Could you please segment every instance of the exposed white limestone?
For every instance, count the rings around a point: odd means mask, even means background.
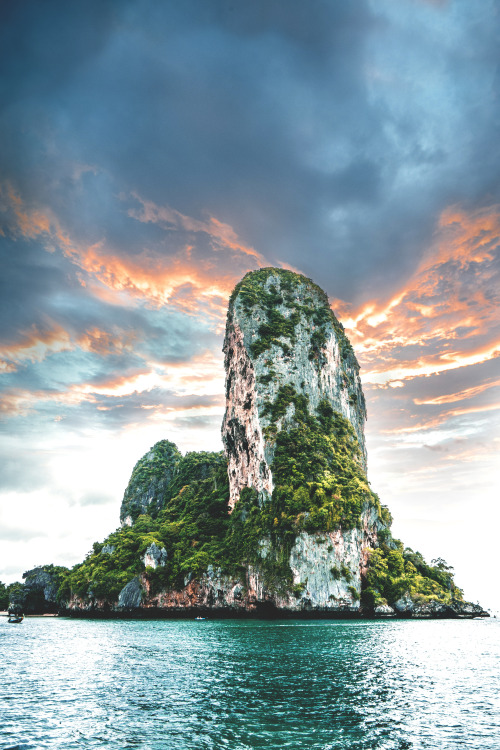
[[[362,532],[358,529],[351,530],[309,534],[303,533],[298,536],[292,549],[290,557],[290,565],[293,573],[295,586],[304,587],[297,599],[310,601],[312,606],[327,609],[334,609],[345,605],[358,609],[361,586],[360,573]]]
[[[143,558],[143,562],[145,567],[149,567],[155,569],[158,567],[163,567],[167,560],[167,552],[164,547],[158,547],[154,542],[149,545],[145,551]]]
[[[257,391],[254,366],[245,345],[243,333],[237,319],[228,330],[225,341],[226,361],[226,382],[227,404],[222,430],[228,461],[228,469],[230,489],[230,508],[233,508],[239,497],[241,490],[246,486],[256,488],[260,495],[271,496],[273,488],[272,477],[266,454],[261,421],[259,417],[259,405],[262,401]]]
[[[295,405],[289,402],[284,414],[272,426],[269,405],[274,403],[282,387],[291,387],[296,394],[306,396],[309,412],[315,414],[320,403],[326,400],[334,410],[351,422],[361,448],[361,465],[366,473],[366,454],[364,434],[365,406],[357,361],[337,322],[325,310],[326,299],[320,289],[307,279],[296,275],[288,279],[278,272],[271,271],[264,280],[260,279],[250,305],[244,293],[236,293],[230,305],[224,345],[226,372],[226,410],[222,428],[222,435],[228,460],[231,509],[236,504],[244,487],[253,487],[258,491],[261,504],[269,500],[273,490],[272,465],[275,447],[274,434],[294,424]],[[300,533],[295,540],[289,561],[293,577],[293,591],[287,593],[267,592],[262,571],[252,568],[247,573],[247,592],[256,603],[271,598],[276,606],[294,610],[313,609],[359,611],[361,575],[366,568],[369,549],[375,547],[380,523],[376,509],[367,504],[363,513],[360,528],[319,533]],[[260,555],[263,561],[272,553],[270,541],[264,538],[260,543]],[[278,311],[274,330],[266,296],[271,293],[276,301],[273,310]],[[290,320],[292,335],[280,336],[280,320],[283,329],[283,319]],[[266,347],[260,346],[267,325]]]
[[[362,452],[362,464],[366,471],[366,453],[364,436],[365,404],[356,360],[353,354],[342,355],[339,336],[331,320],[326,323],[326,342],[318,357],[311,357],[311,340],[316,327],[301,307],[319,308],[325,304],[317,288],[304,277],[291,293],[294,299],[291,307],[287,302],[285,292],[283,302],[275,307],[286,319],[299,310],[299,318],[294,330],[294,341],[290,349],[290,338],[279,338],[290,350],[289,354],[276,344],[254,357],[250,346],[259,339],[259,328],[267,319],[265,310],[257,304],[247,312],[241,298],[237,295],[230,310],[224,346],[226,370],[226,410],[222,428],[222,433],[229,465],[230,507],[234,507],[244,486],[255,487],[263,501],[271,495],[273,487],[271,466],[274,454],[274,441],[265,438],[264,429],[270,425],[270,417],[265,415],[265,404],[274,401],[281,386],[291,385],[298,394],[308,395],[310,413],[315,412],[321,400],[327,399],[334,409],[350,421],[356,433]],[[273,287],[280,293],[282,283],[280,275],[270,273],[263,287],[267,292]],[[293,418],[294,407],[291,403],[287,412],[276,425],[279,430]]]
[[[118,604],[118,608],[135,609],[140,606],[144,595],[144,589],[140,577],[136,576],[127,583],[119,593]]]

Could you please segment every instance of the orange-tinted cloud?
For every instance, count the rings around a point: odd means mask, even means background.
[[[16,372],[18,365],[43,361],[47,356],[64,351],[71,351],[77,348],[102,355],[114,354],[132,350],[136,335],[132,332],[102,330],[96,327],[85,330],[80,334],[73,334],[56,322],[45,319],[43,328],[35,324],[25,331],[20,331],[16,341],[5,343],[0,342],[0,373]]]
[[[40,390],[34,390],[19,388],[11,388],[0,394],[0,413],[4,418],[8,417],[25,416],[29,414],[38,407],[41,403],[51,403],[63,406],[72,406],[80,404],[85,400],[95,400],[95,397],[85,397],[78,393],[74,393],[72,389],[56,391]]]
[[[497,299],[500,277],[495,261],[500,239],[500,210],[498,205],[468,213],[455,206],[444,210],[438,221],[434,242],[413,274],[391,299],[369,301],[356,310],[339,300],[335,306],[360,359],[364,384],[392,386],[395,396],[405,398],[405,385],[409,380],[476,366],[500,355],[500,329]],[[90,293],[118,306],[142,303],[152,306],[171,305],[187,314],[209,316],[220,331],[223,326],[229,293],[244,272],[268,263],[255,249],[242,242],[230,226],[213,217],[195,219],[167,206],[159,206],[136,195],[137,207],[128,211],[130,217],[140,222],[156,224],[163,229],[168,242],[169,232],[185,233],[174,254],[166,255],[153,246],[131,256],[100,242],[86,247],[71,238],[51,212],[27,205],[9,188],[3,190],[18,234],[31,238],[41,237],[47,249],[57,248],[77,266],[79,277]],[[215,394],[222,383],[221,358],[208,355],[198,361],[168,366],[150,361],[144,363],[144,370],[99,384],[77,383],[63,397],[85,400],[101,397],[124,397],[158,388],[179,394]],[[101,355],[132,350],[135,334],[95,327],[74,335],[55,325],[43,331],[34,328],[0,351],[5,371],[11,371],[20,361],[38,361],[49,353],[78,347]],[[411,401],[420,415],[409,413],[406,425],[393,425],[396,430],[418,431],[485,406],[474,400],[494,385],[478,382],[453,392],[430,393],[423,399],[420,392]],[[196,243],[200,233],[207,237],[213,252],[208,257],[197,250]],[[31,400],[11,394],[10,409]],[[447,408],[456,401],[462,401],[464,410]],[[440,414],[421,414],[423,408],[440,410]],[[148,411],[161,413],[148,403]]]
[[[492,206],[468,213],[454,206],[443,212],[437,225],[434,241],[415,271],[403,286],[388,301],[373,300],[354,310],[340,300],[334,304],[352,342],[361,365],[361,374],[368,396],[369,425],[375,426],[379,445],[385,444],[389,454],[401,446],[393,441],[396,437],[410,451],[410,439],[415,450],[421,450],[432,433],[433,450],[455,438],[474,433],[472,424],[484,423],[498,410],[498,377],[492,377],[494,359],[500,362],[500,318],[498,314],[500,222],[500,206]],[[442,460],[439,452],[435,461]]]
[[[500,242],[500,207],[492,206],[469,214],[454,207],[443,212],[440,218],[435,241],[417,270],[402,289],[388,302],[371,301],[357,310],[351,310],[341,300],[335,303],[363,367],[364,379],[368,382],[384,382],[440,372],[482,362],[497,356],[500,352],[500,328],[497,299],[500,277],[499,267],[494,263]]]
[[[500,386],[500,379],[498,380],[488,381],[458,392],[432,398],[414,398],[413,401],[416,405],[441,405],[469,399],[473,398],[483,393],[491,388]]]
[[[183,232],[190,235],[202,233],[208,237],[213,252],[212,256],[192,259],[193,243],[186,241],[180,251],[166,255],[162,248],[148,248],[130,257],[118,250],[111,248],[102,240],[88,247],[70,236],[50,209],[27,205],[9,185],[3,185],[2,195],[9,218],[8,224],[11,232],[29,239],[37,238],[42,240],[46,249],[52,252],[57,248],[84,273],[79,275],[80,283],[88,288],[89,292],[112,303],[123,305],[130,304],[131,299],[155,306],[170,305],[192,316],[203,312],[221,323],[225,317],[228,296],[237,282],[246,271],[269,264],[259,252],[241,242],[233,228],[214,217],[201,221],[185,215],[167,206],[159,206],[134,195],[140,206],[127,212],[130,217],[144,223],[156,223],[167,232]]]
[[[381,431],[386,434],[407,434],[426,431],[435,428],[439,427],[449,421],[451,418],[468,414],[495,411],[500,409],[500,403],[483,405],[473,405],[464,408],[447,410],[434,417],[428,416],[417,423],[409,426],[388,428]]]
[[[137,339],[137,333],[130,331],[117,331],[111,332],[94,327],[86,330],[76,338],[76,343],[81,349],[101,355],[105,355],[127,351],[132,351],[134,343]]]
[[[495,205],[487,208],[483,208],[471,213],[466,212],[457,206],[447,208],[440,216],[436,247],[427,259],[422,263],[421,271],[449,260],[458,261],[465,267],[472,263],[481,263],[485,260],[493,260],[494,252],[498,247],[500,235],[500,206]],[[434,256],[437,248],[437,257]]]
[[[99,411],[121,408],[124,404],[113,401],[111,406],[101,401],[105,399],[125,399],[148,394],[152,392],[169,393],[171,399],[179,399],[179,405],[171,404],[167,405],[161,402],[140,404],[140,398],[136,406],[150,413],[148,419],[158,419],[163,415],[198,408],[195,404],[186,404],[186,399],[205,400],[209,396],[211,403],[217,402],[214,406],[199,405],[200,409],[214,410],[222,416],[224,377],[222,359],[222,355],[206,351],[186,362],[164,364],[151,361],[145,362],[143,367],[127,373],[107,376],[98,381],[73,383],[56,391],[24,388],[10,388],[0,395],[0,414],[4,417],[24,416],[35,410],[42,404],[51,404],[62,408],[76,406],[83,403],[94,404]]]
[[[129,209],[128,215],[144,223],[157,223],[167,230],[180,229],[194,233],[205,233],[211,238],[214,248],[226,247],[243,254],[254,257],[260,266],[266,264],[265,258],[253,248],[242,243],[231,226],[220,221],[214,217],[210,217],[204,222],[185,215],[168,206],[158,206],[153,202],[142,199],[138,194],[134,193],[133,197],[140,203],[140,209]]]
[[[0,344],[0,372],[12,372],[16,370],[16,365],[25,362],[40,362],[48,355],[52,353],[71,350],[73,346],[70,335],[62,326],[50,321],[47,330],[41,330],[35,323],[27,331],[21,331],[16,342]]]
[[[14,189],[10,183],[0,183],[0,200],[5,226],[14,236],[21,236],[28,239],[32,239],[44,236],[46,249],[50,252],[54,251],[56,246],[63,248],[67,248],[71,246],[70,236],[64,232],[58,219],[49,208],[31,205],[24,202],[21,197]],[[5,235],[5,229],[1,232]]]

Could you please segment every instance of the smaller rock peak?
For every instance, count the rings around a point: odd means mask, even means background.
[[[163,506],[166,489],[173,478],[182,455],[175,444],[167,440],[161,440],[151,447],[147,453],[136,463],[124,495],[120,511],[120,520],[123,525],[130,525],[135,522],[139,515],[146,513],[155,516]]]

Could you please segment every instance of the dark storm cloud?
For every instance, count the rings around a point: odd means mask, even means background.
[[[139,0],[127,2],[90,2],[80,6],[59,2],[4,2],[0,54],[4,69],[0,122],[4,146],[0,160],[3,176],[27,203],[47,205],[73,243],[104,243],[114,259],[138,256],[146,250],[155,256],[174,259],[193,234],[167,231],[153,222],[136,221],[129,213],[134,194],[198,220],[211,214],[231,227],[270,262],[286,261],[323,282],[329,293],[349,299],[395,289],[402,276],[417,265],[443,207],[460,200],[469,206],[498,199],[498,73],[495,66],[499,27],[489,22],[497,5],[487,2],[481,14],[461,2],[453,13],[449,5],[342,3],[287,1],[233,3],[222,0],[156,3]],[[78,330],[106,316],[112,325],[125,312],[98,304],[78,283],[69,259],[43,257],[18,239],[7,251],[3,313],[10,329],[28,325],[35,318],[43,329],[45,315],[56,315],[38,304],[41,295],[59,302],[58,320]],[[200,267],[215,255],[207,234],[198,233],[192,252],[191,265]],[[74,311],[56,290],[64,287],[75,300]],[[193,331],[179,331],[176,346],[193,339]]]
[[[453,201],[477,202],[500,197],[496,176],[498,104],[493,66],[499,38],[486,13],[474,14],[461,2],[462,28],[446,5],[411,4],[398,6],[296,1],[239,3],[211,0],[160,4],[139,0],[132,2],[87,3],[79,8],[66,3],[7,3],[4,52],[8,73],[1,122],[8,142],[3,169],[30,196],[50,194],[51,203],[81,237],[105,237],[123,252],[132,252],[144,242],[146,230],[127,221],[116,200],[117,191],[136,191],[146,198],[198,217],[205,210],[234,227],[242,238],[274,262],[282,259],[324,282],[331,294],[352,296],[385,285],[391,289],[414,263],[431,235],[439,211]]]
[[[0,238],[0,261],[2,269],[0,276],[0,313],[2,321],[1,338],[5,343],[17,339],[18,332],[29,328],[34,323],[34,315],[38,321],[45,310],[53,304],[52,298],[68,285],[68,279],[59,259],[48,253],[40,251],[39,247],[28,241],[17,241],[5,236]],[[72,284],[69,280],[69,293],[78,294],[78,284],[75,280]]]
[[[488,2],[478,14],[463,1],[451,6],[420,3],[342,3],[265,0],[242,4],[221,0],[90,2],[78,5],[54,1],[1,4],[0,55],[3,71],[0,108],[3,248],[0,297],[6,414],[29,413],[38,399],[40,416],[76,418],[68,396],[95,393],[119,374],[130,379],[162,365],[193,361],[204,351],[218,349],[225,295],[239,275],[260,263],[288,263],[320,281],[330,294],[354,303],[400,290],[430,241],[441,211],[451,203],[462,202],[467,210],[498,199],[498,74],[495,69],[499,30],[490,20],[497,5]],[[84,399],[78,413],[100,423],[127,424],[146,403],[145,388],[139,397],[129,394],[120,408]],[[453,274],[449,263],[430,303],[437,304]],[[204,290],[224,280],[207,302]],[[419,353],[408,345],[405,357]],[[457,335],[468,334],[461,322]]]
[[[42,7],[33,2],[9,8],[10,36],[4,48],[9,73],[2,122],[8,142],[3,171],[31,198],[50,195],[52,207],[72,224],[79,236],[103,235],[125,248],[133,244],[134,231],[114,205],[116,190],[136,190],[148,198],[198,217],[204,209],[235,227],[249,241],[273,260],[283,259],[300,266],[305,248],[315,255],[319,273],[333,263],[332,246],[352,252],[365,243],[352,236],[351,247],[343,247],[337,234],[345,233],[344,218],[337,227],[324,216],[337,207],[355,207],[351,221],[359,222],[359,206],[379,204],[382,198],[382,150],[387,147],[378,112],[368,101],[365,79],[366,37],[379,23],[365,3],[343,4],[288,2],[284,13],[282,2],[241,4],[202,1],[181,3],[87,3],[84,11],[58,2]],[[337,257],[343,282],[352,274]],[[334,140],[340,153],[329,153]],[[92,170],[75,179],[81,168]]]

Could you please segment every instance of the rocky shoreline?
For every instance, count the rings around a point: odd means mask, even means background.
[[[77,617],[131,618],[135,619],[199,617],[250,619],[433,619],[468,619],[490,617],[489,613],[478,604],[453,599],[446,603],[435,600],[423,601],[414,600],[408,595],[403,596],[390,606],[385,604],[370,608],[344,600],[332,601],[328,607],[315,605],[307,595],[292,599],[285,596],[269,596],[259,579],[258,572],[252,570],[252,576],[245,586],[239,581],[221,575],[219,571],[211,571],[211,575],[205,577],[200,581],[192,580],[180,591],[160,591],[155,595],[151,594],[146,576],[136,576],[125,586],[116,602],[103,599],[81,599],[75,596],[60,610],[60,614]]]
[[[448,619],[446,620],[489,618],[490,614],[479,606],[467,604],[464,608],[435,602],[428,605],[417,607],[411,612],[398,612],[389,607],[393,611],[363,612],[347,607],[343,610],[330,611],[278,609],[272,605],[262,604],[251,610],[219,608],[187,607],[168,609],[153,607],[131,609],[107,607],[92,607],[73,609],[61,609],[58,615],[78,619],[135,619],[139,620],[160,619],[192,619],[198,617],[209,619],[241,619],[280,620],[356,620],[360,621],[383,620],[425,620]]]

